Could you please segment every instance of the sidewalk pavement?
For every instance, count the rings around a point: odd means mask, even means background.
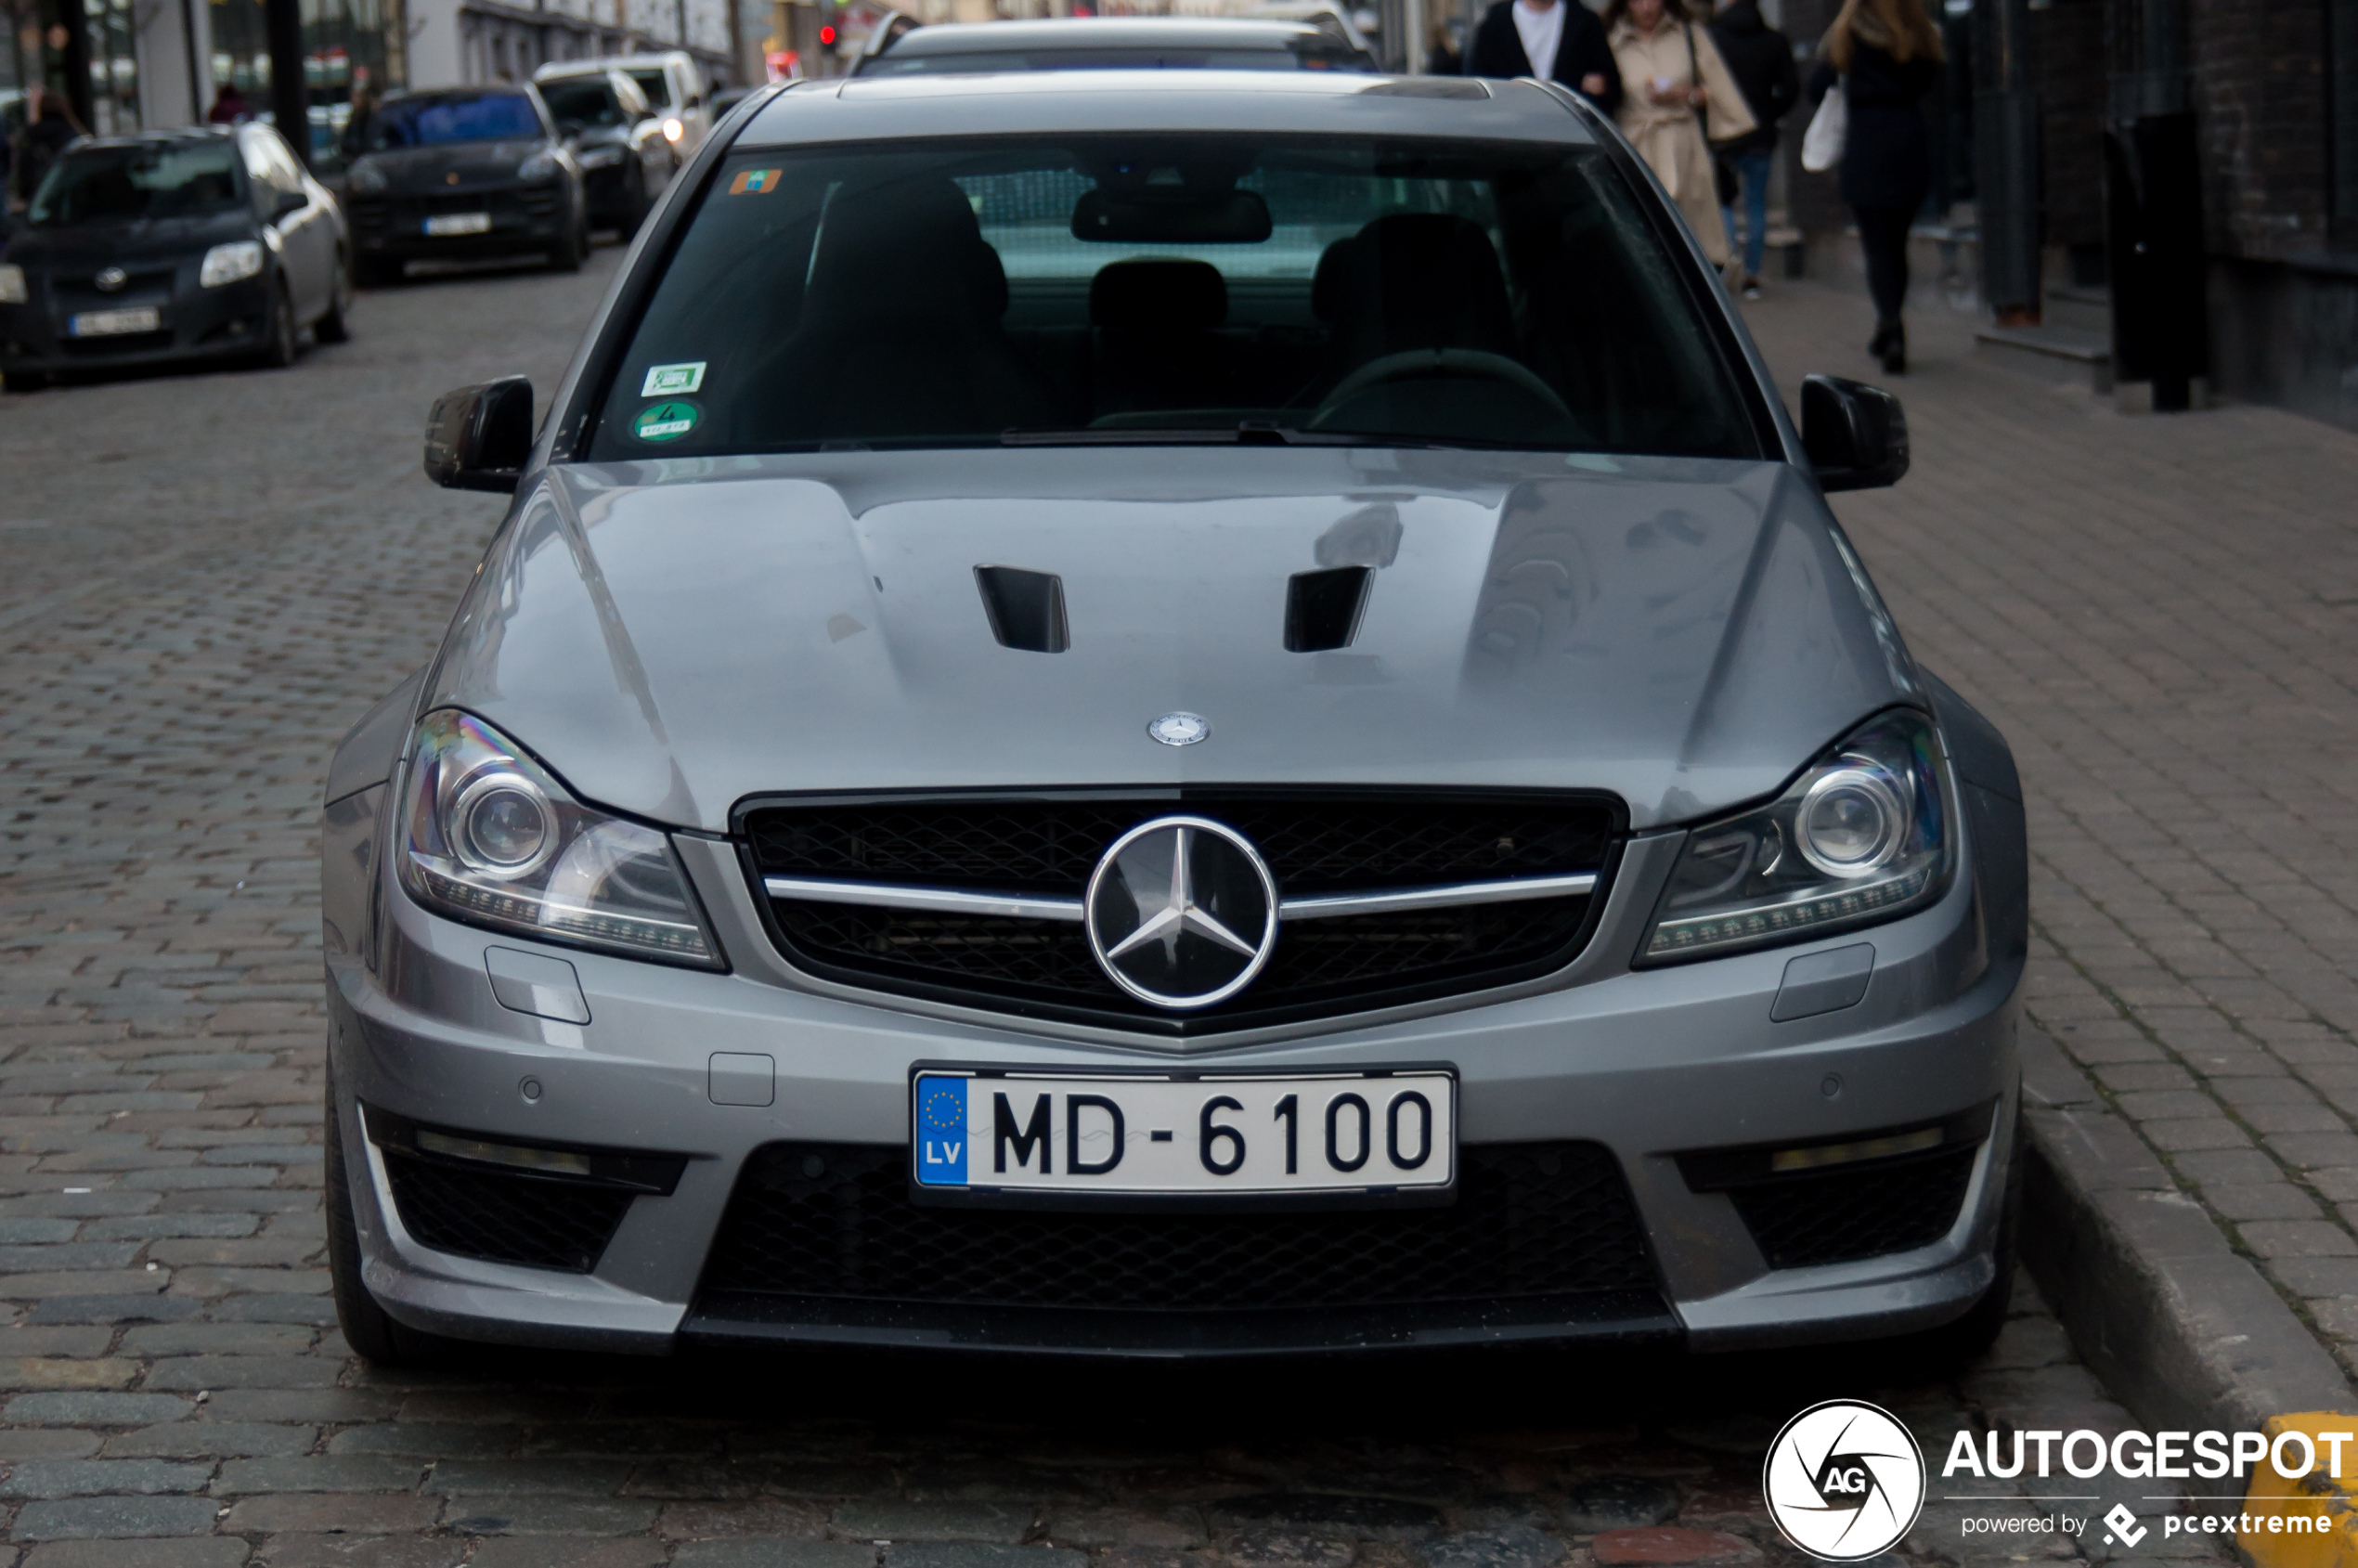
[[[2024,992],[2026,1059],[2050,1037],[2349,1372],[2358,1358],[2358,436],[2256,406],[2173,416],[2122,416],[2083,389],[2054,388],[1975,360],[1968,317],[1914,313],[1911,373],[1886,379],[1863,351],[1872,317],[1864,296],[1789,281],[1746,311],[1790,402],[1803,374],[1820,370],[1888,385],[1904,398],[1915,465],[1899,487],[1834,499],[1918,658],[1950,681],[2007,733],[2023,771],[2032,861],[2032,952]]]

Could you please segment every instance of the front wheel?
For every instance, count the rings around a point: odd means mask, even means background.
[[[20,370],[9,370],[0,373],[0,382],[8,393],[27,394],[45,388],[49,383],[49,377],[45,372]]]
[[[324,1159],[324,1202],[331,1292],[343,1336],[357,1355],[384,1367],[418,1367],[443,1364],[451,1358],[460,1342],[402,1325],[383,1310],[365,1285],[332,1071],[327,1092]]]
[[[280,283],[274,291],[268,335],[259,354],[261,365],[270,369],[286,369],[294,363],[299,352],[298,328],[293,305],[284,284]]]
[[[315,340],[321,343],[343,343],[350,339],[348,313],[353,298],[351,276],[340,253],[334,263],[330,282],[329,307],[314,325]]]
[[[586,214],[551,252],[549,264],[551,270],[561,273],[575,273],[579,271],[590,248]]]

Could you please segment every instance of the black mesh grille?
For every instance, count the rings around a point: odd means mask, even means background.
[[[489,1261],[586,1274],[594,1267],[631,1201],[632,1194],[605,1187],[458,1168],[387,1151],[386,1168],[402,1225],[421,1244],[434,1250]]]
[[[1907,1251],[1940,1240],[1955,1224],[1970,1181],[1978,1147],[1969,1146],[1942,1151],[1909,1162],[1781,1177],[1732,1189],[1730,1196],[1771,1267],[1787,1268],[1846,1262]]]
[[[1288,895],[1595,870],[1604,859],[1613,824],[1610,809],[1595,800],[1274,800],[1189,792],[1182,797],[1158,800],[1030,800],[761,808],[747,813],[744,826],[763,873],[1018,891],[1078,891],[1109,842],[1138,822],[1182,808],[1223,821],[1252,839]]]
[[[1212,816],[1254,841],[1286,897],[1415,887],[1458,881],[1602,870],[1609,859],[1615,820],[1610,807],[1589,798],[1272,798],[1193,791],[1171,798],[894,802],[755,809],[743,824],[758,873],[1079,897],[1104,849],[1130,826],[1177,810]],[[1585,928],[1594,896],[1286,924],[1266,970],[1236,1000],[1174,1023],[1128,997],[1098,969],[1081,927],[1066,922],[955,916],[790,900],[771,902],[790,957],[857,979],[973,996],[982,1001],[1145,1018],[1195,1030],[1240,1028],[1273,1017],[1364,1009],[1418,994],[1500,983],[1568,962]]]
[[[1494,1299],[1654,1288],[1650,1255],[1626,1185],[1610,1150],[1590,1142],[1471,1146],[1462,1149],[1458,1201],[1447,1208],[1304,1213],[1128,1214],[926,1208],[909,1201],[904,1147],[798,1143],[765,1146],[747,1161],[707,1264],[705,1289],[719,1292],[978,1305],[1158,1311],[1261,1310]]]

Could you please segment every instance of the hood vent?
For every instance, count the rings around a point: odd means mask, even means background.
[[[1001,645],[1013,649],[1052,654],[1067,651],[1069,644],[1064,593],[1060,576],[1000,565],[977,565],[975,575],[992,633]]]
[[[1354,640],[1372,584],[1373,569],[1363,564],[1293,574],[1289,580],[1284,645],[1290,652],[1325,652],[1345,648]]]

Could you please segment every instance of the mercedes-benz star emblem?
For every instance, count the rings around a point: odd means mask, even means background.
[[[118,291],[124,287],[128,280],[128,274],[120,266],[109,266],[99,270],[93,279],[99,290],[110,292]]]
[[[1134,826],[1108,847],[1092,875],[1085,898],[1085,927],[1094,956],[1110,978],[1128,993],[1156,1006],[1182,1011],[1210,1006],[1238,993],[1261,972],[1274,949],[1277,933],[1277,890],[1274,877],[1250,841],[1224,824],[1197,816],[1168,816]]]
[[[1148,735],[1161,744],[1173,746],[1184,746],[1196,744],[1207,738],[1211,729],[1209,720],[1197,714],[1182,711],[1165,715],[1152,721],[1147,727]]]

